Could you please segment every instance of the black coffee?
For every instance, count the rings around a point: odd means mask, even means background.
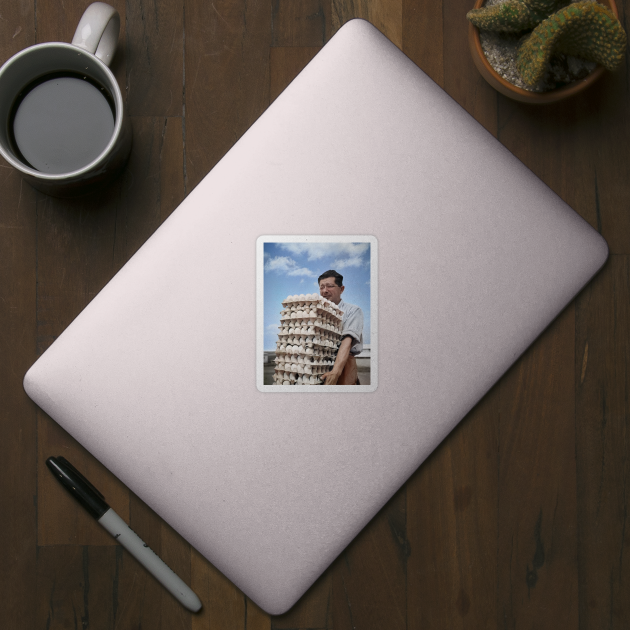
[[[16,152],[21,159],[33,168],[44,173],[57,174],[72,172],[84,167],[98,157],[106,147],[112,137],[114,129],[114,109],[111,97],[105,88],[80,75],[68,74],[56,74],[41,78],[27,86],[18,97],[14,106],[11,129]]]

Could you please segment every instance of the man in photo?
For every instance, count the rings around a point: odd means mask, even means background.
[[[333,270],[328,270],[318,277],[320,295],[334,303],[343,311],[342,322],[341,342],[332,370],[321,375],[325,385],[360,385],[357,370],[356,355],[360,354],[363,348],[363,313],[361,307],[345,302],[340,298],[345,289],[343,285],[343,276]]]

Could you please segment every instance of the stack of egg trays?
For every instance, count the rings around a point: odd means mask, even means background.
[[[314,385],[323,384],[320,375],[332,369],[341,338],[342,312],[334,303],[316,294],[287,296],[282,303],[283,309],[280,313],[280,322],[276,352],[274,378],[274,385]]]

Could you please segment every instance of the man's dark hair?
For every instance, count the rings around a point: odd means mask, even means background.
[[[333,270],[328,270],[319,276],[318,281],[318,286],[322,279],[329,278],[334,278],[335,284],[339,287],[343,286],[343,276],[337,272]]]

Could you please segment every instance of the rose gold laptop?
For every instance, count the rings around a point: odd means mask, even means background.
[[[347,23],[25,375],[25,390],[39,405],[263,609],[276,615],[290,608],[442,440],[604,264],[608,253],[606,241],[369,23],[357,20]],[[358,356],[360,386],[270,385],[284,297],[317,293],[317,276],[331,267],[344,276],[344,300],[363,308],[363,354]]]

